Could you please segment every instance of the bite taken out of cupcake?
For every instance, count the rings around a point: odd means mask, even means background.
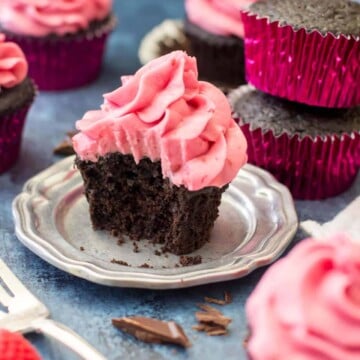
[[[197,58],[200,78],[228,87],[238,86],[245,83],[244,56],[244,28],[241,16],[241,10],[246,8],[256,0],[185,0],[186,17],[185,26],[185,32],[188,39],[191,54]]]
[[[195,58],[188,56],[185,52],[176,51],[152,61],[136,72],[134,76],[122,77],[122,86],[110,93],[104,95],[105,100],[100,110],[90,111],[76,125],[80,132],[72,138],[77,157],[76,162],[85,183],[85,192],[90,208],[90,215],[94,229],[101,229],[117,234],[127,235],[134,240],[146,239],[163,244],[165,249],[176,254],[189,253],[201,247],[209,238],[218,210],[222,194],[247,160],[245,137],[231,116],[230,106],[224,94],[210,83],[199,81]]]
[[[360,358],[360,242],[349,238],[345,235],[335,235],[326,239],[307,239],[298,244],[287,256],[276,263],[267,271],[247,301],[246,310],[250,331],[250,335],[247,345],[247,351],[251,360],[286,360],[290,359],[305,360],[356,360]]]
[[[20,150],[23,129],[29,108],[35,97],[35,87],[32,81],[27,77],[28,69],[28,65],[24,54],[17,44],[7,41],[4,34],[0,34],[0,173],[6,171],[15,163],[18,158]]]
[[[64,90],[84,85],[96,79],[100,72],[107,38],[115,24],[115,19],[112,13],[112,0],[45,0],[41,1],[33,0],[0,0],[0,30],[6,34],[8,39],[17,43],[23,50],[29,62],[29,73],[41,90]]]

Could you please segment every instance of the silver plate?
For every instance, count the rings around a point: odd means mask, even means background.
[[[96,283],[114,286],[161,289],[186,287],[238,278],[242,277],[256,268],[273,262],[286,248],[296,231],[298,223],[293,201],[288,190],[265,171],[251,165],[246,165],[239,173],[222,197],[219,217],[216,222],[209,243],[191,255],[202,255],[202,264],[185,267],[177,267],[180,258],[174,255],[160,256],[155,255],[155,247],[146,241],[139,242],[139,252],[135,254],[131,240],[119,245],[117,239],[101,231],[93,231],[90,222],[87,203],[84,196],[81,176],[73,165],[75,157],[70,157],[55,164],[31,179],[25,184],[23,192],[16,197],[13,203],[13,212],[17,237],[27,247],[46,261],[69,273]],[[112,259],[126,261],[129,266],[112,263]],[[140,268],[145,262],[151,268]]]

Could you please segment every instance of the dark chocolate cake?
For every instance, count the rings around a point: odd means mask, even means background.
[[[152,162],[146,158],[142,159],[137,165],[131,155],[123,155],[119,153],[113,153],[100,158],[97,162],[84,161],[77,158],[76,163],[83,177],[85,186],[85,194],[89,203],[91,219],[94,229],[127,235],[133,240],[148,239],[155,243],[164,244],[164,250],[180,255],[192,252],[202,246],[208,239],[218,212],[221,196],[226,187],[209,187],[196,191],[189,191],[183,186],[179,187],[171,184],[169,179],[163,179],[160,162]]]
[[[336,35],[342,34],[360,36],[360,3],[349,0],[309,0],[305,1],[283,0],[260,0],[251,5],[250,12],[256,14],[260,17],[266,17],[271,21],[278,21],[282,25],[290,25],[295,29],[304,28],[308,31],[317,30],[324,34],[330,32]]]
[[[189,42],[190,53],[196,57],[199,71],[199,76],[203,79],[223,84],[234,85],[238,86],[245,83],[244,64],[244,40],[235,36],[224,36],[213,34],[186,20],[184,29]]]
[[[18,85],[8,89],[6,88],[0,88],[0,117],[14,112],[22,108],[33,101],[35,94],[35,87],[32,81],[28,77]]]
[[[277,137],[285,132],[290,135],[309,136],[313,137],[334,134],[340,135],[344,133],[350,133],[354,131],[360,131],[360,107],[348,109],[330,109],[317,107],[313,107],[285,100],[269,95],[257,90],[250,86],[243,86],[229,94],[230,102],[232,106],[234,117],[241,119],[242,124],[250,123],[251,129],[261,128],[263,131],[272,130]]]

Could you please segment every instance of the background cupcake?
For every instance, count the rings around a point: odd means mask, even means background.
[[[244,68],[244,30],[240,10],[246,7],[256,0],[185,0],[186,11],[185,32],[189,40],[190,51],[197,59],[200,77],[210,81],[214,81],[222,85],[240,85],[245,83]]]
[[[360,107],[349,109],[329,109],[312,107],[280,99],[261,92],[248,85],[244,85],[229,94],[229,99],[233,109],[233,116],[237,119],[248,141],[248,150],[249,162],[268,170],[280,181],[288,186],[294,197],[300,199],[320,199],[336,195],[347,189],[354,181],[360,166]]]
[[[316,0],[299,1],[289,0],[260,0],[250,6],[243,14],[243,19],[246,36],[245,48],[246,62],[246,74],[248,82],[260,90],[272,95],[313,106],[337,108],[347,108],[360,105],[360,3],[349,0],[330,0],[326,1]]]
[[[40,89],[49,90],[61,90],[84,85],[96,79],[100,71],[107,37],[114,25],[114,18],[111,12],[112,0],[46,0],[42,1],[32,0],[0,0],[0,28],[6,34],[7,38],[19,44],[25,53],[29,63],[29,74],[36,82]]]
[[[35,88],[31,80],[27,77],[28,65],[24,55],[19,46],[11,42],[7,42],[4,35],[0,33],[0,173],[4,172],[14,164],[18,157],[21,143],[22,132],[28,110],[35,96]]]
[[[297,359],[318,360],[322,359],[331,360],[350,359],[354,360],[360,358],[360,244],[344,235],[336,235],[330,238],[320,240],[314,239],[308,239],[303,241],[292,250],[289,255],[275,263],[264,275],[247,301],[246,306],[246,313],[250,329],[250,336],[247,347],[250,359],[255,360],[280,360]]]

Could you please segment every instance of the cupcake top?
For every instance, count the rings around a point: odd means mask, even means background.
[[[360,244],[353,241],[344,235],[337,235],[331,238],[320,240],[310,239],[304,240],[300,243],[284,258],[275,263],[265,274],[249,298],[246,305],[246,313],[250,329],[250,337],[247,349],[251,359],[256,360],[286,360],[290,359],[325,360],[356,360],[360,358]]]
[[[11,88],[21,83],[25,78],[27,74],[28,70],[28,64],[26,60],[25,56],[23,52],[18,45],[12,42],[6,42],[4,35],[0,33],[0,88]]]
[[[291,135],[296,135],[303,137],[307,135],[314,138],[317,136],[326,136],[334,134],[341,135],[345,133],[350,133],[354,131],[360,131],[360,107],[356,107],[351,109],[330,109],[313,107],[285,100],[264,93],[248,85],[244,85],[229,94],[229,98],[233,111],[233,116],[239,119],[241,124],[250,124],[251,129],[261,128],[264,131],[272,130],[277,137],[285,132]]]
[[[108,16],[111,12],[112,0],[0,0],[0,25],[4,30],[23,35],[41,37],[53,34],[62,36],[68,33],[74,33],[80,30],[86,29],[92,21],[102,20]]]
[[[278,21],[282,25],[289,25],[296,29],[304,28],[308,31],[317,30],[324,34],[329,32],[335,35],[353,35],[357,37],[360,35],[360,3],[349,0],[308,0],[304,1],[286,0],[261,0],[250,6],[250,11],[260,17],[267,17],[271,22]]]
[[[242,38],[244,37],[244,28],[242,23],[240,10],[244,9],[256,0],[186,0],[185,3],[186,13],[190,22],[209,32],[217,35],[228,36],[233,35]]]
[[[210,83],[198,81],[196,59],[181,51],[176,51],[150,62],[133,75],[122,78],[122,86],[110,93],[104,95],[105,100],[100,110],[87,112],[81,120],[77,122],[76,127],[81,132],[72,138],[75,151],[81,160],[97,161],[99,157],[114,152],[125,154],[132,154],[137,163],[146,156],[153,161],[161,161],[163,176],[178,186],[183,185],[189,190],[194,191],[209,186],[222,187],[233,179],[242,165],[247,161],[245,137],[232,118],[229,104],[222,92]]]

